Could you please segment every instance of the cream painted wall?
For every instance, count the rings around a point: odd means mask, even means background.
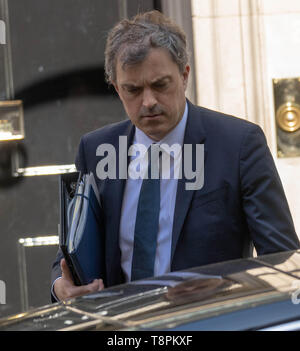
[[[298,235],[300,236],[300,157],[279,159],[276,154],[276,138],[272,78],[300,77],[300,0],[192,0],[192,16],[193,20],[195,63],[197,91],[197,104],[240,117],[259,124],[263,129],[276,164],[286,193]]]

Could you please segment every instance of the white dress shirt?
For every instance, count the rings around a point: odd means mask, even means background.
[[[188,107],[186,103],[184,114],[178,125],[159,142],[163,151],[169,154],[171,162],[171,177],[168,179],[161,179],[160,184],[160,203],[159,228],[157,238],[157,245],[154,269],[154,275],[156,276],[164,274],[170,271],[171,244],[172,240],[173,219],[175,206],[178,178],[174,174],[174,154],[167,148],[164,149],[164,143],[170,147],[174,144],[179,144],[182,148],[188,112]],[[126,281],[130,281],[133,250],[135,221],[136,217],[139,195],[143,179],[135,179],[127,178],[122,205],[120,225],[119,240],[121,252],[121,266],[125,275]],[[145,134],[140,129],[136,128],[133,144],[142,144],[146,149],[155,142]],[[130,162],[135,158],[132,155]]]

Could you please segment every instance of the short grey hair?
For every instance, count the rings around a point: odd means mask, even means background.
[[[142,62],[147,56],[152,48],[165,48],[170,54],[172,59],[178,66],[180,72],[183,73],[188,62],[188,58],[186,40],[186,36],[182,29],[174,23],[168,18],[158,11],[152,11],[137,15],[131,20],[125,19],[119,22],[109,33],[106,44],[105,55],[105,69],[106,81],[110,84],[116,81],[116,66],[118,58],[124,67],[127,65],[133,65]]]

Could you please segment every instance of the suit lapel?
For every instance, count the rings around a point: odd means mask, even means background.
[[[119,138],[114,145],[116,152],[116,179],[106,179],[103,185],[103,191],[105,199],[106,229],[106,251],[107,273],[107,281],[109,286],[120,283],[121,276],[122,276],[120,268],[121,266],[121,255],[119,245],[119,229],[121,212],[123,196],[126,182],[126,179],[119,179],[119,157],[127,157],[127,165],[129,164],[128,149],[132,143],[135,130],[134,126],[130,123],[124,134],[127,138],[127,142],[126,155],[119,155],[119,151],[124,152],[124,150],[119,150]]]
[[[186,179],[185,175],[184,168],[182,168],[182,178],[178,180],[176,199],[172,235],[171,258],[171,266],[172,263],[176,247],[190,204],[195,190],[186,190],[186,183],[192,182],[194,180]],[[184,142],[183,149],[184,151],[184,145],[188,144],[192,144],[192,162],[193,170],[197,169],[196,168],[196,144],[203,144],[205,140],[205,136],[204,129],[202,123],[201,117],[195,107],[188,101],[188,116],[184,138]],[[182,153],[182,167],[185,161],[184,157],[184,153]],[[207,155],[207,150],[205,147],[205,158]]]

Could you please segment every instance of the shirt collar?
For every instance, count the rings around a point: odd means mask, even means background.
[[[177,126],[171,131],[161,140],[155,143],[157,143],[163,146],[161,146],[164,151],[173,156],[172,153],[169,152],[169,148],[164,149],[163,144],[168,144],[166,145],[171,146],[174,144],[179,144],[181,147],[183,144],[184,136],[187,119],[188,113],[188,105],[186,102],[185,109],[183,116]],[[134,138],[133,143],[136,144],[141,144],[145,145],[147,149],[150,145],[154,143],[154,141],[150,138],[140,129],[136,127],[135,135]]]

